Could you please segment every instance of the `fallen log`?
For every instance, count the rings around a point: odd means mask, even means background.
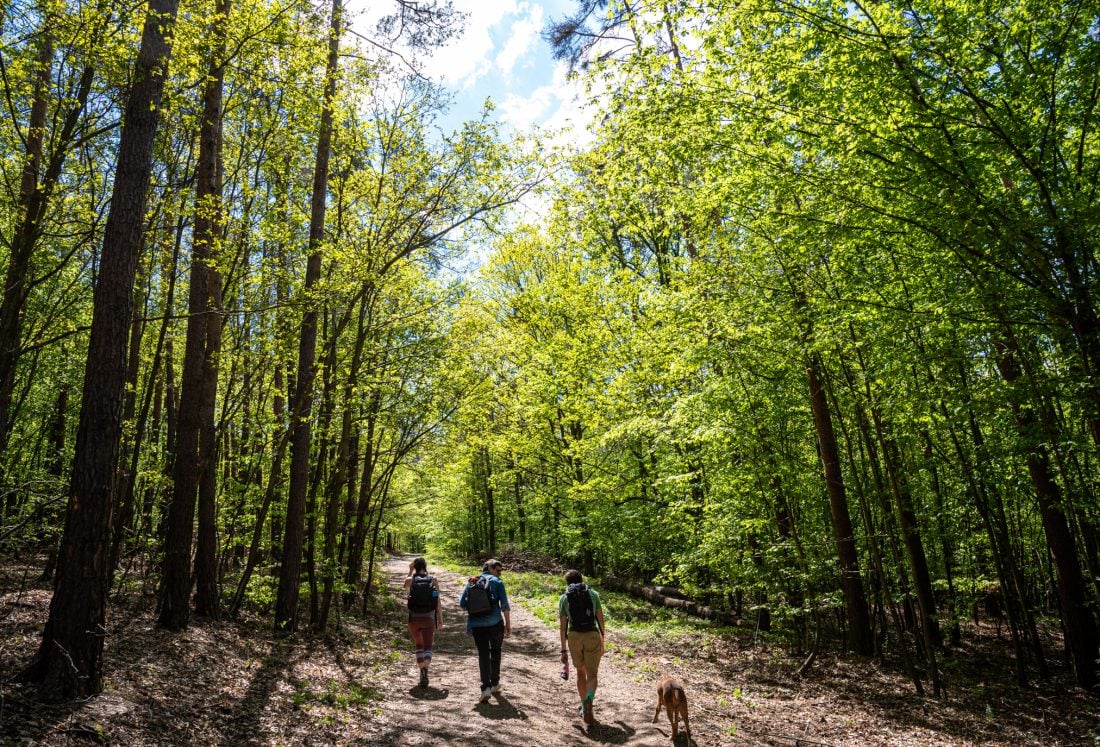
[[[660,590],[670,590],[670,587],[656,587],[646,586],[612,577],[603,579],[602,584],[605,588],[628,593],[639,597],[656,606],[661,606],[678,610],[697,617],[730,625],[738,624],[737,618],[730,610],[723,610],[700,604],[690,599],[670,595]]]
[[[651,588],[661,595],[678,599],[689,599],[688,595],[681,589],[677,587],[659,585],[651,587]]]

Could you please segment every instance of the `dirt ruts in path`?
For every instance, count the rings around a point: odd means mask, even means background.
[[[579,700],[574,679],[564,682],[560,679],[559,636],[513,600],[511,606],[512,634],[504,643],[501,672],[502,694],[483,704],[479,703],[480,687],[476,647],[465,633],[466,614],[457,605],[466,578],[438,568],[428,568],[438,578],[443,606],[444,628],[436,633],[429,689],[417,688],[418,675],[410,639],[405,661],[397,667],[398,679],[383,707],[387,724],[383,745],[438,745],[544,747],[560,745],[628,745],[666,747],[672,744],[667,719],[651,725],[655,699],[649,682],[639,683],[609,655],[601,665],[595,709],[597,724],[586,727],[576,713]],[[384,561],[387,580],[400,599],[411,556],[395,556]],[[719,744],[717,738],[704,738],[693,723],[694,745]],[[682,733],[677,745],[689,744]]]

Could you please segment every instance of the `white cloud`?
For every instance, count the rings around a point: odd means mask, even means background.
[[[518,0],[455,0],[455,8],[467,14],[464,32],[446,46],[435,51],[426,66],[425,74],[455,87],[469,88],[492,69],[492,59],[495,46],[489,31],[503,20],[520,12]]]
[[[495,46],[490,34],[491,29],[505,19],[519,14],[527,9],[527,4],[514,0],[453,0],[455,9],[466,14],[463,32],[444,47],[434,50],[424,65],[423,74],[451,86],[465,88],[473,86],[478,80],[492,69]],[[375,25],[382,16],[393,12],[394,4],[377,0],[350,0],[349,5],[354,30],[366,36],[371,36]]]
[[[583,145],[590,140],[587,131],[591,116],[582,109],[583,92],[582,85],[567,79],[565,63],[552,63],[549,51],[539,37],[548,19],[561,17],[572,9],[573,0],[453,0],[456,9],[467,14],[462,34],[420,61],[424,74],[456,92],[459,116],[477,117],[482,102],[488,95],[497,103],[497,116],[506,126],[516,131],[529,131],[537,127],[555,143]],[[394,9],[393,0],[346,0],[353,15],[353,30],[370,37],[378,18]],[[575,134],[565,133],[571,125]]]
[[[578,82],[568,78],[566,63],[555,63],[552,81],[548,84],[535,89],[525,96],[509,94],[499,105],[502,120],[516,130],[525,131],[537,126],[545,132],[552,135],[551,141],[558,144],[584,145],[591,141],[590,126],[593,113],[585,107],[583,86]]]
[[[510,92],[498,106],[501,112],[501,119],[517,130],[526,130],[536,123],[545,120],[544,115],[560,104],[558,95],[553,86],[549,85],[537,88],[524,97]]]
[[[530,7],[525,3],[520,9],[528,11],[527,15],[516,21],[511,27],[509,38],[500,54],[495,58],[495,65],[504,75],[510,75],[517,61],[529,53],[537,41],[543,25],[543,10],[541,6]]]

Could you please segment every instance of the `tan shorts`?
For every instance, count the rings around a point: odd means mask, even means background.
[[[574,631],[568,632],[568,642],[571,658],[574,668],[579,669],[584,668],[589,675],[597,675],[600,660],[603,654],[603,643],[598,630],[580,632]]]

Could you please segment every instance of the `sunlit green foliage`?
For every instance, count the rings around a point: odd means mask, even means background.
[[[708,2],[613,4],[605,31],[636,42],[604,54],[593,46],[586,76],[599,107],[595,139],[553,187],[553,208],[543,225],[520,228],[500,240],[470,294],[479,335],[471,356],[494,392],[451,429],[451,466],[489,476],[473,491],[452,475],[433,543],[449,552],[492,553],[509,546],[549,554],[586,570],[681,584],[707,601],[772,612],[783,626],[807,635],[809,618],[839,602],[838,560],[806,378],[811,365],[825,386],[862,571],[880,636],[904,638],[901,628],[950,627],[998,583],[1009,597],[1021,642],[1034,637],[1034,614],[1044,611],[1042,588],[1072,587],[1069,615],[1096,598],[1097,585],[1073,580],[1073,567],[1098,572],[1096,482],[1099,402],[1093,373],[1100,364],[1096,251],[1100,211],[1094,186],[1100,164],[1096,124],[1100,7],[1092,4],[880,4]],[[922,587],[935,594],[926,627],[911,621]],[[1074,633],[1096,654],[1095,623]],[[494,532],[461,517],[493,513]],[[1079,682],[1090,678],[1086,656],[1077,660]]]

